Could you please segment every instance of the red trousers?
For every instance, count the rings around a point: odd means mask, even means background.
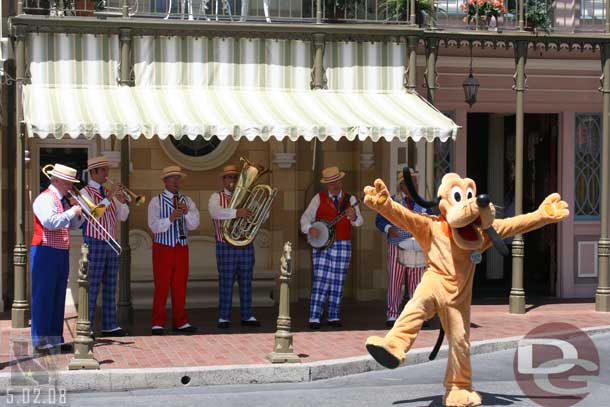
[[[166,300],[171,286],[172,310],[172,318],[173,326],[177,328],[188,322],[185,309],[186,291],[189,269],[189,255],[188,246],[177,245],[172,247],[156,243],[153,243],[153,264],[154,286],[153,313],[152,326],[159,326],[164,327],[166,319]]]

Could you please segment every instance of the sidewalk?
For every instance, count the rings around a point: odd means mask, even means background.
[[[311,370],[298,371],[298,365],[285,366],[270,371],[271,365],[265,357],[272,349],[274,340],[276,309],[256,309],[256,315],[262,322],[261,328],[242,328],[238,325],[224,331],[215,327],[215,309],[189,310],[190,322],[199,327],[199,334],[190,336],[150,336],[150,311],[135,312],[135,326],[129,330],[135,336],[124,338],[98,338],[94,347],[94,354],[102,370],[111,373],[128,372],[121,369],[138,369],[142,371],[156,372],[150,368],[161,368],[180,377],[181,372],[200,370],[210,371],[207,366],[228,374],[227,368],[251,368],[248,374],[254,377],[246,380],[260,381],[252,370],[265,366],[267,374],[275,375],[264,380],[271,381],[291,381],[314,380]],[[325,378],[372,370],[377,368],[366,352],[364,342],[369,335],[385,335],[384,305],[380,302],[348,303],[343,307],[344,327],[340,329],[324,327],[319,331],[310,331],[307,326],[307,303],[291,304],[293,319],[294,349],[308,365],[335,367],[333,372],[324,373]],[[563,322],[582,328],[600,327],[597,331],[610,332],[610,314],[595,313],[593,302],[529,304],[525,315],[510,315],[506,304],[496,305],[472,305],[471,339],[472,343],[485,341],[477,352],[482,353],[499,349],[493,343],[510,342],[505,348],[515,347],[514,337],[522,336],[535,327],[550,322]],[[29,337],[29,329],[15,330],[10,328],[10,313],[0,314],[0,376],[9,373],[15,362],[10,360],[9,345],[11,337]],[[438,329],[431,328],[422,330],[415,343],[409,359],[417,359],[414,364],[427,360],[429,349],[437,339]],[[72,354],[58,354],[45,357],[59,371],[66,371]],[[68,342],[75,331],[75,317],[68,318],[64,334]],[[306,377],[289,378],[284,376],[288,368]],[[352,365],[350,369],[339,368],[338,359],[351,358],[344,362]],[[357,369],[353,365],[356,361],[362,365]],[[438,358],[447,357],[443,350]],[[240,320],[236,312],[234,321]]]

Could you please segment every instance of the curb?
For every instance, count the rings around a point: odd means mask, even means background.
[[[62,371],[49,375],[51,384],[68,392],[90,392],[95,391],[112,392],[159,388],[172,388],[188,386],[288,383],[308,382],[375,371],[384,369],[369,356],[370,355],[298,364],[271,364],[165,368]],[[522,336],[471,342],[471,355],[480,355],[505,350],[516,349]],[[404,366],[410,366],[428,362],[428,356],[432,347],[415,349],[409,352]],[[610,333],[610,325],[581,329],[590,336],[601,335]],[[0,378],[0,388],[10,388],[11,373],[1,373]],[[447,345],[440,349],[437,359],[447,359]]]

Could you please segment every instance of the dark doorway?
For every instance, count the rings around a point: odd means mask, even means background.
[[[515,116],[480,113],[468,114],[468,149],[467,166],[468,176],[474,179],[480,192],[489,192],[494,190],[501,202],[494,201],[498,209],[498,218],[514,216]],[[536,210],[545,197],[557,190],[558,114],[525,114],[524,147],[523,212],[527,213]],[[527,296],[554,296],[556,292],[557,268],[557,225],[550,225],[525,235],[524,286]],[[480,298],[499,297],[508,297],[511,286],[512,260],[510,256],[503,259],[494,254],[486,254],[475,272],[473,296]],[[493,150],[500,153],[500,158],[494,156]],[[510,249],[511,239],[507,240]]]

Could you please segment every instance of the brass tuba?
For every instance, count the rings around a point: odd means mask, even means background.
[[[222,225],[223,237],[230,244],[238,247],[245,246],[252,243],[260,227],[266,220],[270,212],[272,203],[278,191],[277,189],[264,184],[259,184],[253,187],[254,181],[269,170],[261,166],[253,164],[245,158],[241,157],[243,165],[229,204],[229,208],[238,209],[244,208],[248,209],[252,212],[252,216],[248,218],[237,218],[229,220],[223,220]]]

